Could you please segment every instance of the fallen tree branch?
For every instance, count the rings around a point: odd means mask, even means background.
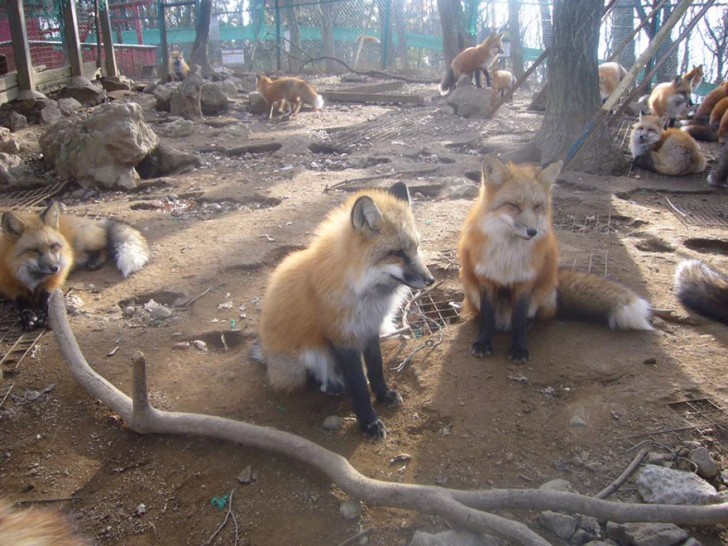
[[[409,509],[440,516],[471,531],[494,533],[524,545],[544,546],[550,544],[525,525],[490,513],[496,510],[548,510],[589,515],[602,520],[618,522],[667,522],[690,525],[708,525],[728,522],[728,503],[708,506],[652,505],[613,502],[584,496],[579,494],[535,489],[465,491],[425,485],[393,483],[369,478],[361,474],[343,457],[299,436],[274,429],[210,415],[161,411],[149,405],[146,384],[146,364],[142,353],[135,354],[133,361],[133,400],[93,370],[84,357],[69,325],[62,292],[55,289],[49,300],[49,318],[54,335],[76,383],[125,419],[130,429],[139,433],[194,435],[221,439],[278,453],[313,466],[330,479],[348,495],[370,504]]]
[[[418,84],[434,84],[439,83],[439,80],[432,80],[415,78],[411,78],[378,70],[371,70],[361,71],[355,69],[339,58],[331,56],[318,56],[320,57],[310,58],[304,61],[300,59],[302,63],[296,75],[300,74],[306,64],[313,63],[318,61],[329,60],[336,62],[344,66],[349,71],[355,74],[369,77],[390,79]]]

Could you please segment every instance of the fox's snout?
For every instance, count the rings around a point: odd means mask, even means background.
[[[434,278],[427,267],[417,257],[417,262],[412,264],[412,267],[405,270],[404,272],[403,279],[406,285],[412,288],[418,289],[427,287],[434,283]]]

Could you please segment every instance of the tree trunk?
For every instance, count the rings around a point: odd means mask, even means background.
[[[297,18],[296,8],[294,5],[294,0],[287,0],[285,4],[283,12],[289,32],[289,43],[284,45],[284,50],[287,50],[290,54],[288,57],[289,71],[294,74],[299,72],[301,64],[300,58],[301,56],[301,48],[300,29]]]
[[[195,39],[190,56],[190,65],[198,65],[200,68],[200,75],[204,78],[215,78],[217,75],[212,66],[209,60],[208,53],[208,46],[211,20],[212,4],[212,0],[200,0],[199,17],[196,23],[196,34]]]
[[[557,0],[554,4],[554,33],[548,68],[547,101],[543,124],[535,140],[540,149],[542,164],[564,158],[569,148],[586,130],[588,123],[600,108],[600,100],[598,91],[597,58],[600,22],[604,7],[603,0]],[[624,164],[622,153],[615,149],[606,127],[602,123],[569,167],[572,169],[606,174],[614,172]]]
[[[466,43],[470,45],[466,39],[467,34],[464,21],[464,14],[462,5],[460,0],[437,0],[438,7],[442,32],[444,61],[448,68],[455,56],[464,48]]]
[[[609,49],[612,53],[628,38],[634,29],[634,5],[632,0],[619,0],[612,12],[612,31]],[[614,60],[627,69],[631,68],[634,64],[635,60],[635,54],[634,39],[631,39],[622,51]]]
[[[322,2],[319,6],[321,18],[321,28],[322,40],[323,56],[331,57],[335,57],[335,43],[333,31],[333,6],[331,2]],[[334,61],[326,59],[326,73],[333,73],[339,69],[339,65]]]
[[[391,17],[397,37],[397,57],[399,60],[399,67],[405,69],[409,69],[409,62],[406,31],[405,10],[405,4],[404,0],[393,0]]]
[[[663,82],[672,81],[677,74],[678,68],[678,47],[673,52],[669,54],[668,59],[660,68],[657,73],[657,78],[658,82]],[[667,50],[673,43],[671,36],[668,36],[661,45],[656,56],[657,59],[662,58]],[[660,18],[661,24],[668,19],[674,8],[672,2],[668,2],[661,11]]]
[[[524,72],[524,67],[523,48],[520,31],[520,5],[522,0],[508,0],[509,20],[510,55],[513,73],[518,79]]]

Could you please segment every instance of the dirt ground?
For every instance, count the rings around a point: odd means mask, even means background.
[[[527,95],[503,107],[494,120],[465,120],[439,112],[434,87],[409,86],[428,99],[423,107],[330,104],[319,113],[304,111],[293,122],[272,121],[246,113],[243,93],[226,116],[199,122],[193,135],[180,139],[160,137],[179,149],[199,153],[203,166],[183,174],[150,181],[138,192],[87,192],[70,185],[58,196],[72,214],[113,215],[142,229],[151,243],[153,259],[143,270],[126,280],[112,267],[72,274],[67,287],[84,302],[81,312],[70,318],[76,337],[92,367],[125,392],[131,392],[131,354],[141,349],[147,357],[152,402],[161,409],[212,414],[296,433],[348,458],[365,475],[386,480],[472,489],[537,487],[554,478],[568,479],[581,493],[595,494],[617,477],[644,443],[678,461],[682,442],[693,439],[710,449],[722,469],[726,460],[728,330],[722,325],[689,318],[674,297],[672,285],[675,266],[684,258],[697,257],[725,271],[727,195],[706,185],[702,176],[688,179],[641,176],[601,177],[572,172],[562,174],[554,195],[554,217],[564,265],[617,279],[647,297],[655,308],[673,310],[679,320],[654,319],[655,332],[612,332],[599,325],[560,321],[536,324],[529,334],[531,362],[515,366],[506,359],[508,336],[497,335],[493,357],[477,361],[468,352],[477,328],[453,318],[460,295],[454,251],[462,222],[471,204],[482,153],[528,141],[540,124],[541,114],[526,111]],[[63,509],[86,535],[100,545],[203,544],[225,517],[210,501],[233,491],[241,545],[336,545],[365,528],[370,532],[356,543],[383,546],[406,544],[416,529],[435,531],[449,528],[445,520],[404,510],[365,506],[358,520],[343,519],[339,509],[346,496],[316,471],[278,455],[206,438],[139,435],[127,429],[121,419],[75,385],[49,331],[15,370],[6,370],[2,388],[13,387],[0,409],[0,490],[20,502]],[[408,182],[422,239],[422,252],[436,279],[445,281],[430,295],[451,323],[428,337],[421,322],[408,336],[383,342],[388,380],[405,398],[401,408],[378,410],[390,433],[385,442],[369,443],[358,430],[348,399],[310,391],[288,396],[271,392],[262,367],[248,359],[267,275],[288,252],[305,246],[325,214],[356,188],[390,185],[394,179]],[[683,210],[704,206],[719,211],[714,226],[694,225],[671,207]],[[153,109],[153,97],[141,94],[131,97],[143,105],[148,122],[157,130],[171,120]],[[726,543],[728,535],[722,527],[689,531],[705,544]],[[153,321],[143,306],[151,299],[171,307],[172,317]],[[37,157],[38,127],[20,133],[30,157]],[[321,426],[329,414],[344,417],[344,427],[335,433]],[[617,499],[638,500],[632,480],[620,489]],[[212,544],[233,544],[233,531],[228,525]],[[251,465],[255,482],[241,485],[237,477]],[[204,340],[207,350],[179,347],[180,342]],[[516,514],[537,529],[535,514]],[[255,153],[229,152],[244,145]]]

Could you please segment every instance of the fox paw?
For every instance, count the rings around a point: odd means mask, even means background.
[[[390,390],[385,393],[386,394],[377,400],[386,407],[396,407],[401,405],[403,401],[401,396],[398,391],[394,390]]]
[[[47,321],[47,317],[45,313],[37,313],[30,309],[23,309],[20,313],[20,320],[22,328],[27,331],[39,328],[45,328]]]
[[[492,353],[492,347],[491,343],[485,343],[476,341],[472,344],[471,349],[471,353],[474,357],[479,358],[486,356],[490,356]]]
[[[529,353],[527,349],[521,348],[512,347],[508,354],[508,359],[517,364],[523,364],[527,362],[529,358]]]
[[[383,422],[379,418],[374,421],[366,425],[361,425],[362,429],[369,439],[373,441],[381,441],[385,439],[387,435],[387,432]]]

